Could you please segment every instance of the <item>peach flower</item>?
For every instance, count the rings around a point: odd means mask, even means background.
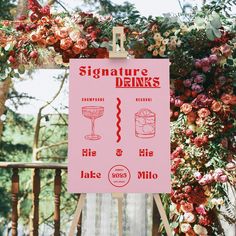
[[[68,33],[68,28],[64,27],[60,28],[59,30],[57,30],[56,34],[57,32],[58,37],[62,39],[67,38],[69,34]]]
[[[76,55],[79,54],[80,54],[81,50],[82,49],[78,46],[80,45],[74,44],[72,48],[72,50]]]
[[[33,31],[30,35],[30,40],[33,42],[37,42],[40,38],[38,34],[34,32]]]
[[[52,45],[56,43],[58,41],[57,37],[56,39],[53,35],[51,35],[46,38],[46,42],[48,45]]]
[[[44,35],[46,33],[46,29],[42,26],[39,26],[37,29],[37,34],[40,35]]]
[[[47,44],[45,39],[43,38],[39,39],[38,42],[39,46],[43,47],[47,46],[45,45]]]
[[[61,49],[66,50],[70,48],[73,44],[72,40],[69,38],[64,38],[66,39],[61,39],[60,43],[60,47]]]
[[[230,104],[231,104],[232,99],[232,95],[228,94],[223,94],[225,95],[222,95],[221,99],[223,103],[227,105]]]
[[[196,119],[196,115],[192,110],[188,115],[187,113],[187,117],[188,123],[194,123]]]
[[[221,54],[222,53],[225,57],[229,57],[232,53],[231,47],[227,44],[223,45],[220,47]]]
[[[236,105],[236,95],[232,95],[231,104],[232,105]]]
[[[79,49],[83,49],[82,50],[87,48],[88,44],[87,40],[82,38],[80,38],[77,42],[76,44],[81,48]]]
[[[194,204],[190,203],[187,202],[181,205],[181,210],[186,213],[187,212],[192,212],[194,210],[193,205]]]
[[[192,110],[192,106],[188,103],[184,103],[181,107],[182,108],[180,108],[183,113],[185,114],[189,114]]]
[[[212,104],[211,109],[215,112],[219,112],[222,108],[222,107],[221,103],[217,101],[213,101]]]
[[[195,232],[191,229],[184,235],[187,236],[196,236]]]
[[[210,113],[209,109],[205,108],[202,108],[197,111],[199,112],[197,112],[199,117],[201,118],[205,118],[210,115]]]
[[[44,24],[49,22],[49,18],[45,16],[44,15],[41,19],[42,23],[44,23]]]

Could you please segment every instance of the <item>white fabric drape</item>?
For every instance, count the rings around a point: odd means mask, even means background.
[[[112,198],[111,194],[87,194],[86,198],[85,207],[83,211],[82,226],[82,236],[118,236],[118,215],[117,200]],[[136,194],[125,194],[123,202],[123,236],[151,236],[152,220],[152,197],[147,194]]]

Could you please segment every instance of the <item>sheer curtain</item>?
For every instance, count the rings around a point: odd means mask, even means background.
[[[107,194],[87,194],[86,198],[85,207],[83,211],[82,226],[82,236],[118,236],[118,213],[117,200],[112,198],[111,193]],[[136,194],[125,194],[123,202],[123,236],[150,236],[152,231],[152,196],[147,194]]]

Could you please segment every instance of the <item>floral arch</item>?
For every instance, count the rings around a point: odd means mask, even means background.
[[[170,109],[171,129],[172,193],[168,196],[163,196],[172,227],[176,235],[222,235],[222,230],[216,216],[220,212],[231,224],[236,222],[235,209],[227,193],[229,187],[235,190],[236,176],[236,121],[236,97],[235,93],[236,79],[235,59],[236,57],[235,18],[224,17],[213,11],[197,12],[187,22],[175,17],[138,17],[135,22],[130,19],[122,22],[110,17],[103,17],[88,13],[75,13],[71,16],[63,13],[56,15],[51,14],[49,5],[42,7],[37,1],[29,0],[30,17],[21,16],[17,21],[1,21],[0,26],[0,89],[0,116],[4,111],[4,105],[11,78],[17,78],[24,74],[26,69],[38,67],[55,67],[62,68],[67,67],[70,58],[107,58],[110,45],[112,27],[119,24],[124,25],[127,38],[125,46],[130,55],[136,58],[164,58],[169,57],[171,62],[171,86]]]

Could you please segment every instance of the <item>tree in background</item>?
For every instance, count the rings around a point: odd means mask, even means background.
[[[13,11],[16,6],[15,4],[15,0],[0,0],[0,19],[8,20],[13,19],[12,11]]]

